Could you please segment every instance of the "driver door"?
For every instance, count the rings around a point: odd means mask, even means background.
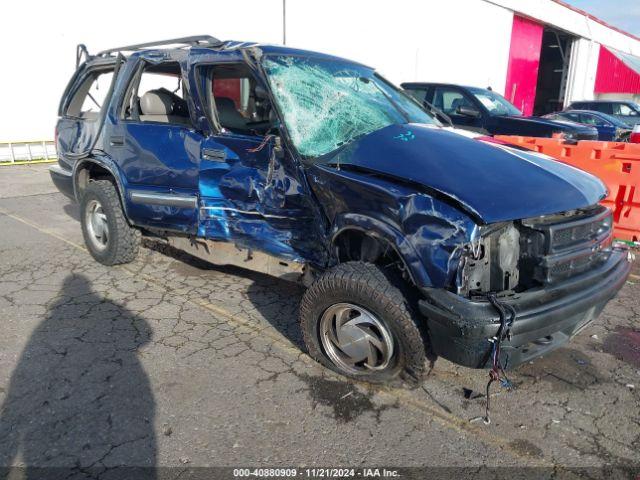
[[[311,202],[303,172],[284,148],[277,147],[278,125],[266,94],[250,67],[239,58],[237,62],[213,63],[196,67],[201,82],[199,91],[200,101],[212,126],[210,133],[202,142],[198,189],[200,200],[198,236],[214,240],[228,241],[282,258],[323,262],[325,258],[315,205]]]

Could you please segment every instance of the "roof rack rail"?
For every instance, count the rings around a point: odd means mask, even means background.
[[[177,38],[157,41],[114,48],[101,51],[95,56],[105,56],[124,51],[136,51],[152,47],[156,47],[165,45],[180,44],[191,46],[218,47],[224,43],[220,40],[210,35],[200,35],[198,36],[194,36]]]
[[[85,60],[90,58],[90,55],[88,51],[86,46],[83,44],[78,44],[76,48],[76,69],[78,68],[82,61],[83,56]]]

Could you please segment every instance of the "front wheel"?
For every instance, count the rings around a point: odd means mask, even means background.
[[[310,355],[325,366],[346,376],[375,383],[389,382],[402,375],[406,379],[414,382],[423,377],[426,359],[425,343],[410,305],[400,290],[378,266],[362,262],[346,262],[324,273],[304,294],[300,309],[301,328]]]
[[[90,182],[83,194],[80,207],[81,211],[81,223],[83,235],[87,248],[94,259],[105,265],[113,265],[131,262],[136,258],[139,248],[141,235],[139,231],[129,225],[124,215],[116,188],[113,183],[107,180],[98,180]]]

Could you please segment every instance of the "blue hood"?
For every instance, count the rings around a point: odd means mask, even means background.
[[[440,129],[416,124],[392,125],[364,136],[324,160],[331,164],[352,165],[362,169],[417,183],[451,198],[486,223],[514,220],[562,212],[595,204],[606,196],[606,189],[599,179],[583,171],[531,152],[525,152],[500,145],[490,144]]]

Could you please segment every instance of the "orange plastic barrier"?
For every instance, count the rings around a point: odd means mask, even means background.
[[[496,140],[519,146],[534,151],[548,155],[562,162],[584,170],[600,178],[606,185],[609,192],[607,198],[602,203],[612,209],[614,216],[614,236],[619,239],[634,242],[640,241],[640,144],[613,142],[589,141],[580,141],[575,144],[570,144],[559,138],[543,138],[512,136],[495,136]]]

